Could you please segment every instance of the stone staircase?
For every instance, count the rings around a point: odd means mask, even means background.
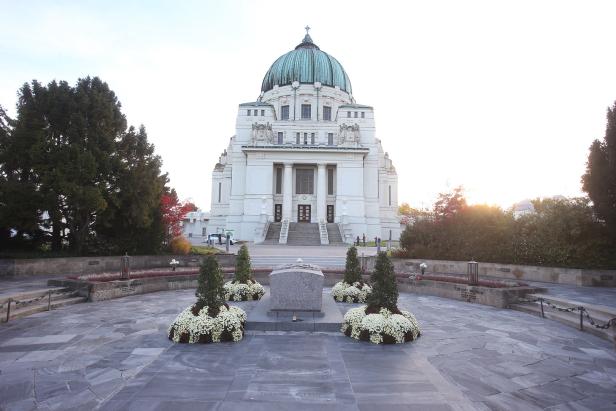
[[[68,305],[86,302],[87,298],[79,295],[79,291],[61,287],[53,287],[49,288],[17,293],[0,299],[0,322],[5,322],[37,313],[50,310]]]
[[[316,246],[321,245],[318,223],[290,223],[289,228],[287,242],[288,245],[297,246]]]
[[[338,224],[334,223],[328,223],[327,225],[327,229],[329,241],[330,246],[331,245],[341,245],[344,243],[343,242]]]
[[[279,240],[281,227],[282,222],[271,222],[269,225],[267,233],[265,239],[261,244],[279,244]]]
[[[534,294],[528,294],[525,298],[532,300],[541,298],[544,300],[543,307],[543,317],[549,319],[556,321],[574,328],[580,329],[580,313],[578,309],[571,312],[565,312],[557,310],[549,306],[548,303],[564,308],[574,308],[583,306],[594,321],[602,324],[616,317],[616,308],[575,301],[561,297],[552,296],[545,294],[536,293]],[[587,318],[583,317],[583,331],[611,341],[616,345],[616,331],[614,326],[608,329],[600,329],[593,326],[588,322]],[[535,302],[521,302],[509,305],[511,309],[542,317],[541,303],[537,301]]]

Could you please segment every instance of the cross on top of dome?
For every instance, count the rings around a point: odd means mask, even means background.
[[[318,49],[318,45],[317,47],[316,44],[314,44],[312,39],[309,34],[309,30],[311,29],[308,25],[305,27],[306,33],[306,34],[302,41],[296,48],[296,49],[302,47],[307,48],[311,48],[313,47]]]

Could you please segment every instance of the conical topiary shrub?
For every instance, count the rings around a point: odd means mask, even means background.
[[[357,249],[355,246],[351,246],[347,251],[344,277],[343,281],[336,283],[332,289],[332,295],[335,300],[339,302],[356,303],[364,303],[371,291],[371,287],[363,282],[361,266],[357,256]]]
[[[198,278],[198,285],[195,293],[198,300],[197,305],[201,306],[199,309],[205,306],[209,307],[210,313],[214,313],[214,311],[224,304],[225,305],[223,283],[223,276],[216,258],[212,256],[208,256],[202,262]]]
[[[360,263],[357,256],[357,249],[355,246],[351,246],[348,250],[346,256],[346,261],[344,277],[344,282],[351,284],[358,282],[362,282],[362,275]]]
[[[224,296],[226,300],[237,301],[259,300],[263,296],[265,291],[261,284],[252,279],[251,272],[251,266],[249,253],[246,245],[242,245],[239,250],[236,260],[234,279],[233,281],[226,282],[224,285]]]
[[[357,339],[374,343],[401,343],[411,341],[420,336],[420,330],[416,319],[410,312],[399,310],[397,306],[398,294],[396,279],[393,265],[385,252],[380,252],[377,257],[374,271],[371,276],[372,291],[367,300],[368,305],[348,310],[345,315],[341,330],[345,335]]]
[[[197,302],[184,310],[174,321],[168,331],[168,336],[173,342],[188,343],[206,343],[226,341],[238,341],[243,338],[244,326],[246,319],[246,313],[238,307],[231,307],[226,304],[224,299],[223,278],[219,265],[215,257],[209,256],[202,262],[198,278],[198,284],[196,292]]]
[[[236,261],[235,268],[235,280],[241,283],[245,283],[249,280],[251,280],[251,263],[249,254],[247,246],[244,244],[239,249]]]
[[[381,308],[385,308],[393,312],[398,312],[397,306],[398,292],[394,268],[389,258],[385,252],[380,252],[377,256],[374,270],[371,276],[371,280],[372,292],[367,300],[369,311],[378,312]]]

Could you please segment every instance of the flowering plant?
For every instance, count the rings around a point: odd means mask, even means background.
[[[421,334],[418,322],[410,312],[401,310],[397,312],[393,312],[386,308],[382,308],[377,312],[373,312],[366,306],[349,309],[345,315],[341,330],[345,335],[359,340],[368,341],[376,344],[383,343],[387,344],[408,342],[417,339]]]
[[[244,330],[244,325],[246,321],[246,313],[238,307],[224,305],[220,306],[218,310],[213,310],[206,306],[201,307],[198,303],[187,308],[180,313],[169,328],[168,333],[168,338],[175,342],[186,343],[206,343],[226,341],[238,341],[243,338]]]
[[[253,280],[248,280],[244,283],[235,280],[226,282],[223,286],[224,290],[224,296],[226,300],[235,301],[244,301],[259,300],[264,295],[265,291],[262,285]]]
[[[351,284],[341,281],[334,285],[331,292],[333,297],[337,302],[358,303],[365,303],[368,296],[372,291],[372,288],[368,284],[361,282],[355,282]]]

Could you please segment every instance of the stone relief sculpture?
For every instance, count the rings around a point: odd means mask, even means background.
[[[358,124],[348,125],[343,123],[340,127],[339,134],[339,145],[347,145],[345,146],[354,145],[358,145],[360,141],[360,133]]]
[[[267,124],[263,124],[255,123],[252,124],[252,145],[267,144],[273,144],[273,136],[272,125],[268,122]]]

